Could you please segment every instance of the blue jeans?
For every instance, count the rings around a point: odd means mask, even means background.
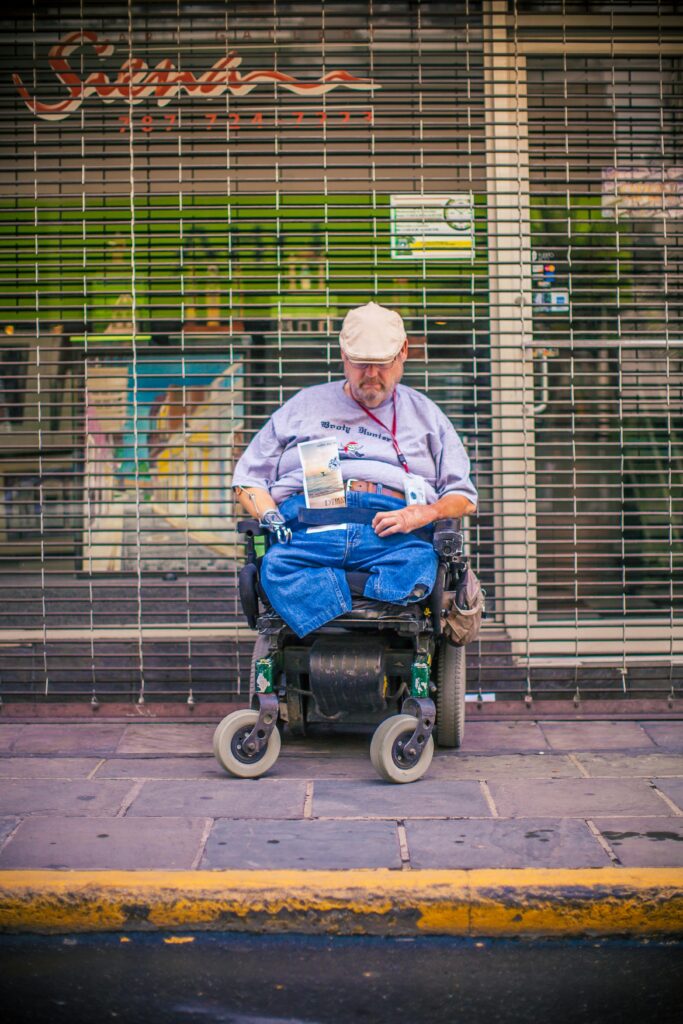
[[[431,544],[411,534],[395,534],[387,538],[379,538],[370,525],[349,523],[316,534],[307,529],[294,532],[291,544],[274,543],[268,550],[261,565],[261,583],[274,610],[301,637],[351,609],[352,601],[345,571],[364,571],[370,574],[364,589],[364,597],[402,605],[420,599],[411,593],[420,585],[427,594],[434,586],[438,559]],[[347,506],[386,510],[403,507],[404,502],[391,497],[350,491],[346,496]],[[285,519],[296,519],[297,510],[306,503],[302,494],[285,499],[279,508]]]

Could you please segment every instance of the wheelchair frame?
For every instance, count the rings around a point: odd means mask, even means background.
[[[421,777],[432,762],[434,725],[439,743],[444,746],[460,746],[464,725],[465,651],[449,644],[441,629],[446,604],[466,566],[460,521],[448,519],[435,523],[433,542],[439,561],[435,586],[425,599],[405,606],[355,598],[351,610],[300,639],[268,605],[258,583],[259,563],[271,536],[254,520],[240,520],[238,530],[246,539],[247,561],[239,576],[240,599],[249,626],[258,631],[250,673],[251,710],[231,713],[218,725],[214,738],[214,751],[223,768],[243,778],[263,775],[278,757],[280,746],[279,724],[285,720],[292,736],[304,736],[309,722],[379,723],[371,744],[371,761],[380,775],[391,782],[409,782]]]

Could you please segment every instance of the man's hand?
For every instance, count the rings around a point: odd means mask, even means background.
[[[410,533],[434,521],[434,516],[432,512],[433,506],[414,504],[394,510],[381,511],[376,514],[372,522],[372,526],[376,534],[380,537],[385,537],[398,533]]]
[[[399,533],[409,533],[442,519],[451,518],[458,519],[465,515],[473,514],[477,507],[463,495],[451,492],[430,505],[416,504],[397,509],[378,512],[372,522],[372,526],[378,536],[386,537]]]

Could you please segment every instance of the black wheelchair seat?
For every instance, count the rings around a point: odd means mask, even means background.
[[[337,623],[366,621],[373,622],[396,618],[410,620],[423,616],[422,609],[417,607],[429,601],[429,594],[419,602],[411,602],[408,606],[376,600],[362,596],[358,591],[361,582],[360,578],[367,579],[369,573],[350,572],[346,574],[352,596],[352,609],[335,620]],[[267,596],[260,583],[259,574],[259,561],[249,562],[240,570],[238,584],[241,605],[250,628],[256,629],[261,608],[272,612]]]

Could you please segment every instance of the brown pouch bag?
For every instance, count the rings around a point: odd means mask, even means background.
[[[444,591],[445,607],[446,612],[443,627],[446,638],[452,644],[462,646],[473,641],[478,637],[485,606],[485,595],[479,580],[471,568],[467,566],[461,576],[455,591]]]

